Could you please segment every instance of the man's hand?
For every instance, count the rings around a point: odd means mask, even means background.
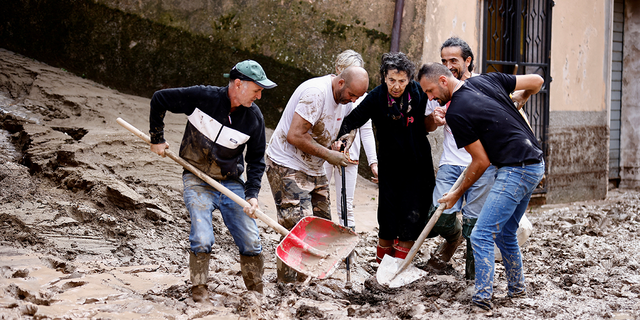
[[[371,180],[375,183],[378,183],[378,167],[377,163],[374,163],[370,165],[370,166],[373,176]]]
[[[166,155],[164,150],[169,148],[169,144],[166,142],[163,143],[157,144],[151,144],[150,147],[151,151],[163,157],[167,156]]]
[[[446,124],[446,118],[445,120],[446,113],[446,109],[442,107],[436,107],[433,112],[433,116],[434,122],[437,126],[441,126]]]
[[[335,141],[334,141],[331,146],[331,150],[336,151],[340,151],[342,148],[343,143],[339,140]]]
[[[520,90],[513,92],[511,96],[512,101],[514,102],[518,110],[519,110],[524,107],[530,96],[530,94],[528,94],[523,90]]]
[[[342,143],[343,147],[344,146],[343,150],[349,150],[355,138],[356,133],[356,129],[355,129],[351,131],[351,132],[340,137],[339,137],[337,141]]]
[[[459,199],[461,195],[458,195],[456,191],[460,189],[458,188],[452,192],[448,192],[444,194],[443,194],[442,198],[438,199],[438,203],[442,203],[446,204],[445,209],[449,209],[453,207]]]
[[[251,205],[243,207],[243,210],[246,215],[254,219],[258,218],[257,217],[255,214],[256,210],[259,208],[258,204],[258,200],[255,198],[251,198],[246,201]]]
[[[349,164],[349,160],[346,154],[342,152],[338,151],[328,150],[327,158],[325,160],[331,164],[335,166],[341,166],[345,167]]]

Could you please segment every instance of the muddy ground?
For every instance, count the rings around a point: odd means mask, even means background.
[[[211,306],[195,305],[189,297],[187,258],[189,219],[181,198],[181,167],[148,151],[146,144],[123,129],[114,120],[121,116],[144,131],[148,129],[148,99],[124,94],[22,56],[0,49],[0,262],[0,319],[372,319],[468,319],[490,317],[501,319],[594,319],[598,318],[633,319],[640,317],[640,254],[638,242],[640,191],[612,189],[606,200],[531,208],[528,214],[535,230],[523,249],[528,298],[507,299],[504,269],[498,264],[493,314],[468,313],[472,285],[464,280],[464,249],[459,249],[446,272],[431,274],[409,285],[395,289],[382,288],[375,280],[375,184],[359,180],[356,201],[358,232],[362,239],[356,250],[357,258],[352,273],[353,289],[344,288],[345,268],[338,269],[331,278],[293,285],[275,284],[275,249],[280,235],[259,222],[267,262],[265,295],[244,291],[236,248],[218,213],[214,215],[215,244],[210,268],[209,287],[213,297]],[[176,150],[186,119],[182,116],[167,116],[167,139]],[[263,184],[260,200],[263,211],[275,218],[268,182]],[[428,239],[414,262],[421,268],[440,239]]]

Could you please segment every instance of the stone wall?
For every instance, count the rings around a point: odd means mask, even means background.
[[[620,153],[621,151],[621,176],[620,187],[635,188],[640,187],[640,131],[637,129],[640,128],[640,87],[637,82],[640,77],[640,4],[636,1],[625,1],[623,64],[622,93]]]
[[[31,0],[6,2],[0,13],[0,46],[72,72],[128,93],[149,97],[158,89],[199,84],[226,85],[226,79],[221,76],[237,62],[246,59],[254,59],[262,64],[268,76],[278,84],[278,88],[266,90],[258,104],[264,112],[268,127],[274,128],[286,103],[296,87],[306,79],[331,72],[335,55],[348,48],[361,52],[366,60],[371,88],[379,84],[378,68],[381,55],[389,49],[395,0],[381,1],[265,1],[195,0],[191,1]],[[401,49],[418,63],[422,53],[422,41],[425,0],[406,1],[401,42]]]
[[[253,59],[262,64],[269,77],[279,84],[277,88],[265,91],[258,104],[262,109],[268,125],[274,127],[280,117],[280,112],[297,85],[314,75],[306,71],[279,62],[272,58],[225,46],[222,41],[168,26],[91,1],[57,0],[37,0],[33,1],[13,1],[6,4],[0,12],[0,46],[29,57],[69,71],[127,93],[148,97],[158,89],[202,84],[224,86],[229,81],[221,76],[229,71],[236,62],[246,59]]]
[[[395,0],[374,1],[330,0],[318,1],[310,0],[298,1],[230,0],[179,0],[173,1],[151,0],[147,1],[97,0],[104,4],[155,22],[221,41],[226,46],[273,58],[280,63],[304,70],[315,75],[319,75],[333,72],[333,61],[336,54],[346,49],[353,49],[362,54],[370,73],[376,76],[381,55],[389,50]],[[419,62],[422,53],[426,0],[405,1],[401,39],[401,50]],[[372,86],[379,85],[379,77],[372,77]]]

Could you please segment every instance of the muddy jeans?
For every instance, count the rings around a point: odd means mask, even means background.
[[[256,222],[244,213],[242,207],[229,198],[218,191],[192,173],[183,173],[184,201],[191,218],[191,229],[189,238],[191,250],[195,253],[210,253],[215,240],[212,224],[212,214],[215,209],[219,209],[223,218],[224,222],[238,247],[241,255],[254,256],[260,254],[262,250],[260,237]],[[244,187],[240,182],[233,180],[221,180],[221,184],[244,199]]]
[[[266,156],[266,172],[277,209],[278,223],[289,230],[295,226],[299,220],[306,216],[315,216],[331,220],[328,180],[325,175],[319,176],[309,176],[303,172],[279,165],[275,163]]]
[[[468,218],[477,218],[483,206],[485,200],[494,182],[496,170],[495,166],[492,165],[487,168],[483,174],[463,195],[453,207],[445,210],[442,215],[462,211],[463,217]],[[436,178],[436,185],[433,194],[433,205],[438,206],[438,200],[442,197],[444,193],[449,192],[451,188],[462,173],[466,167],[465,166],[449,165],[446,164],[439,167]],[[465,204],[463,208],[463,201]]]
[[[471,235],[471,240],[475,261],[475,293],[472,298],[472,302],[485,308],[492,308],[491,301],[493,290],[495,256],[494,249],[494,242],[500,249],[505,267],[509,296],[519,295],[526,291],[522,262],[522,258],[516,235],[520,220],[526,210],[533,191],[541,180],[545,169],[544,160],[540,163],[516,167],[506,166],[498,169],[495,182],[487,198]]]

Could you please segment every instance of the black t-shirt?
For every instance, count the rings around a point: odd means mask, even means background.
[[[516,80],[515,76],[501,73],[489,73],[467,79],[463,85],[452,95],[451,103],[446,114],[446,120],[451,129],[457,144],[459,148],[465,147],[479,139],[487,153],[489,159],[491,163],[498,166],[532,160],[542,160],[543,153],[538,142],[531,129],[514,105],[508,94],[515,90]]]

